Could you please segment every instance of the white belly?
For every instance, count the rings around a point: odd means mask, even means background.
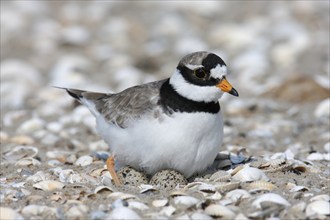
[[[221,114],[197,113],[173,113],[170,117],[166,116],[160,121],[154,118],[142,119],[134,122],[134,124],[124,129],[119,128],[116,126],[105,123],[103,119],[97,119],[97,128],[105,141],[110,147],[111,152],[115,157],[120,166],[129,165],[137,169],[143,169],[147,174],[152,174],[162,169],[175,169],[188,177],[197,172],[205,170],[214,160],[220,149],[222,143],[223,129],[223,122]]]

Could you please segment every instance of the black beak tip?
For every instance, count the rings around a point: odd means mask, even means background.
[[[235,90],[237,89],[232,88],[228,93],[234,96],[238,97],[239,95],[237,91]]]

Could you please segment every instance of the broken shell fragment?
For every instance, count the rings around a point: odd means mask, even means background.
[[[281,196],[277,194],[272,193],[268,193],[260,196],[252,203],[252,207],[253,206],[257,208],[261,209],[262,205],[262,203],[266,202],[271,203],[273,203],[285,206],[290,206],[290,203],[285,199]]]
[[[247,188],[252,194],[252,192],[267,191],[271,191],[277,188],[275,185],[269,182],[262,180],[258,180],[260,181],[255,181],[251,183],[247,186]]]
[[[113,192],[114,191],[111,187],[107,186],[97,186],[94,191],[95,194],[106,192]]]
[[[269,179],[265,174],[264,172],[258,169],[253,167],[245,166],[245,167],[237,172],[232,178],[235,180],[237,180],[243,182],[255,181],[260,180],[265,180],[267,181]]]
[[[306,209],[306,213],[307,217],[310,217],[314,215],[320,215],[329,216],[330,214],[330,203],[329,201],[319,200],[318,201],[314,201],[311,203],[307,205]]]
[[[218,204],[212,204],[208,206],[207,206],[204,211],[206,211],[204,212],[212,217],[217,218],[230,219],[234,219],[236,215],[233,211],[225,206]]]
[[[45,180],[40,182],[39,182],[33,185],[34,188],[40,189],[44,191],[49,191],[58,190],[62,189],[65,185],[62,183],[57,181],[49,180]]]
[[[178,196],[176,197],[175,197],[173,201],[176,206],[183,206],[187,208],[188,208],[197,204],[200,200],[194,197],[190,196]]]
[[[168,199],[160,199],[152,201],[152,205],[155,207],[163,207],[167,205],[168,203]]]

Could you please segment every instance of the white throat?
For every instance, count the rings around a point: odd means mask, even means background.
[[[176,70],[174,74],[172,75],[170,79],[170,83],[177,92],[182,96],[191,100],[195,101],[214,102],[218,101],[221,97],[223,93],[220,89],[215,86],[200,86],[192,84],[186,81],[183,77],[179,70]]]

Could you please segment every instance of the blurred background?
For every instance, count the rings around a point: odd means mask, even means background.
[[[118,91],[136,84],[168,77],[172,74],[179,60],[188,53],[200,50],[211,51],[221,56],[227,64],[231,73],[230,79],[243,97],[259,96],[279,86],[286,91],[292,82],[301,85],[310,80],[318,85],[310,85],[319,93],[315,99],[321,99],[328,94],[329,86],[329,1],[206,1],[173,1],[167,2],[135,1],[1,1],[1,108],[21,108],[29,98],[36,98],[41,89],[49,89],[50,85],[90,89],[101,91]],[[275,95],[291,101],[302,93],[282,95],[278,90]]]

